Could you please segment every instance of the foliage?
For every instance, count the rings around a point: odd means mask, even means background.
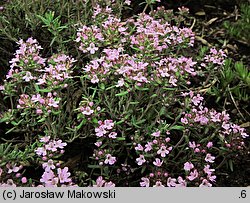
[[[224,24],[225,27],[229,35],[229,36],[234,37],[239,40],[249,45],[250,43],[250,39],[249,35],[250,29],[250,5],[248,4],[241,4],[240,7],[240,16],[239,20],[232,24],[230,22],[226,21]]]

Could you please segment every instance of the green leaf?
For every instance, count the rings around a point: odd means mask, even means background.
[[[96,124],[98,123],[98,119],[96,118],[92,118],[92,122]]]
[[[149,90],[149,88],[145,88],[135,85],[135,87],[136,89],[141,91],[145,91]]]
[[[127,92],[129,91],[125,91],[121,92],[115,95],[116,96],[123,96],[129,93]]]
[[[135,102],[130,102],[130,104],[134,105],[132,104],[137,104],[141,103],[137,101]]]
[[[43,122],[47,119],[44,117],[42,118],[36,122],[40,123]]]
[[[185,128],[183,126],[175,125],[171,127],[170,126],[169,130],[184,130]]]
[[[99,85],[102,90],[105,90],[105,84],[104,83],[100,83]]]
[[[228,162],[230,170],[233,172],[233,163],[231,159],[228,161]]]
[[[97,168],[101,168],[103,166],[95,165],[88,165],[88,168],[93,168],[93,169]]]
[[[116,140],[121,141],[125,141],[127,139],[124,137],[117,137]]]

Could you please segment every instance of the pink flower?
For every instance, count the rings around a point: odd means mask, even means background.
[[[101,141],[94,143],[97,147],[100,147],[102,145],[102,141]]]
[[[92,54],[93,54],[98,50],[98,46],[97,48],[94,43],[90,43],[89,47],[85,49],[87,50]]]
[[[21,181],[23,184],[27,183],[27,178],[26,177],[22,177]]]
[[[194,168],[194,165],[190,162],[186,162],[184,165],[184,170],[189,171]]]
[[[51,158],[50,161],[49,159],[47,163],[43,163],[42,166],[45,170],[46,171],[50,171],[51,169],[55,169],[55,164],[54,166],[53,161]]]
[[[160,131],[158,131],[151,134],[151,135],[155,137],[159,137],[160,135]]]
[[[84,108],[83,109],[82,114],[86,115],[90,115],[94,112],[89,106]]]
[[[154,144],[151,142],[147,142],[147,144],[145,146],[145,150],[143,151],[147,152],[152,150],[152,146]]]
[[[44,183],[48,183],[47,182],[52,180],[55,176],[53,171],[49,170],[51,171],[45,171],[43,174],[41,180],[40,178],[40,182]]]
[[[115,184],[113,182],[109,181],[110,182],[106,182],[104,185],[104,187],[115,187]]]
[[[176,187],[186,187],[187,185],[186,181],[184,180],[183,179],[180,175],[177,179],[177,180],[179,184],[176,184]]]
[[[44,142],[45,143],[49,142],[50,138],[50,136],[45,136],[41,138],[40,137],[40,142]]]
[[[153,163],[154,165],[160,167],[162,165],[163,161],[162,161],[158,158],[157,157]]]
[[[196,169],[192,172],[191,172],[187,178],[191,181],[192,181],[197,178],[198,178],[198,174],[199,175]]]
[[[97,75],[93,75],[91,81],[93,83],[98,83],[99,81],[99,77],[98,79]]]
[[[163,186],[161,181],[156,181],[155,185],[152,186],[155,187],[164,187],[164,184]]]
[[[60,183],[71,182],[71,179],[68,177],[72,174],[69,172],[68,171],[68,167],[64,167],[63,169],[59,168],[58,167],[57,172]]]
[[[188,124],[188,122],[187,118],[181,118],[181,122],[184,124]]]
[[[197,148],[196,147],[196,143],[193,141],[194,142],[189,142],[189,147],[193,149]]]
[[[141,144],[137,144],[137,146],[135,148],[136,151],[143,151],[144,148],[143,147]]]
[[[142,182],[140,182],[140,186],[143,187],[149,187],[150,183],[150,180],[147,178],[143,177],[141,178]]]
[[[114,124],[112,120],[105,120],[104,123],[104,128],[108,128],[106,129],[111,130],[114,126]]]
[[[194,96],[192,99],[193,104],[196,106],[198,106],[201,102],[201,100],[202,102],[204,98],[199,95],[201,94],[197,94],[197,96]]]
[[[213,142],[208,142],[207,144],[207,148],[211,148],[213,146]]]
[[[145,155],[140,155],[139,158],[136,159],[137,164],[140,166],[147,161],[145,159],[144,156]]]
[[[166,146],[162,145],[164,146],[160,146],[162,147],[157,151],[157,154],[160,154],[162,158],[163,157],[167,157],[165,156],[170,153],[168,152],[173,148],[169,147],[167,150]]]
[[[3,171],[1,167],[0,170],[0,178],[1,176]]]
[[[35,151],[37,155],[42,156],[46,156],[47,154],[47,152],[45,148],[43,147],[38,147]]]
[[[106,164],[113,165],[116,161],[116,157],[112,157],[112,155],[111,154],[107,154],[106,157],[105,161],[103,162]]]
[[[170,187],[175,187],[176,185],[176,179],[174,178],[169,177],[167,180],[167,186]]]
[[[201,187],[212,187],[212,185],[211,182],[210,184],[208,180],[204,179],[203,179],[202,183],[198,186]]]
[[[8,170],[7,174],[8,173],[10,173],[14,172],[15,173],[19,171],[20,169],[20,167],[17,167],[15,163],[13,166],[10,164],[6,164],[6,166]]]
[[[104,181],[102,176],[99,176],[96,181],[96,185],[93,185],[93,187],[102,187],[104,185],[105,181],[105,179]]]
[[[124,84],[124,80],[125,79],[121,78],[118,80],[118,85],[117,83],[116,87],[122,87]]]
[[[110,138],[115,139],[117,135],[117,133],[116,132],[112,132],[107,136]]]
[[[34,79],[34,78],[29,71],[27,71],[25,76],[23,78],[26,82],[30,82],[29,81]]]
[[[211,175],[215,170],[216,169],[210,169],[210,165],[206,165],[203,170],[204,170],[204,171],[207,175]]]
[[[56,140],[58,141],[54,141],[55,148],[56,147],[62,149],[66,146],[67,146],[67,143],[63,142],[61,141],[63,140]]]
[[[96,136],[99,137],[103,137],[105,133],[106,135],[107,131],[105,130],[103,125],[102,125],[97,128],[95,128]]]
[[[205,158],[205,161],[210,163],[214,163],[214,161],[215,157],[213,155],[212,157],[210,153],[208,153]]]
[[[46,146],[45,144],[45,149],[49,151],[56,152],[57,151],[57,147],[55,145],[53,141],[49,142]]]
[[[131,3],[131,1],[129,0],[125,0],[124,4],[130,5]]]

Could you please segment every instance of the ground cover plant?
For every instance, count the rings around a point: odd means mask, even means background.
[[[34,2],[18,1],[6,2],[1,9],[3,13],[1,20],[1,35],[7,40],[3,43],[3,47],[11,45],[16,49],[9,61],[1,59],[6,66],[6,74],[2,79],[0,88],[2,96],[0,118],[1,127],[0,156],[0,186],[43,186],[47,187],[78,186],[109,187],[117,186],[140,187],[196,187],[227,186],[222,183],[224,171],[233,171],[238,157],[247,157],[249,152],[249,134],[242,124],[248,123],[230,116],[230,110],[219,103],[230,97],[243,118],[236,102],[248,102],[249,72],[244,62],[234,62],[218,44],[208,45],[201,40],[192,29],[195,21],[186,7],[179,7],[176,11],[163,7],[160,0],[148,0],[139,4],[141,11],[132,15],[128,15],[135,1],[93,1],[85,0],[75,7],[76,2],[70,1],[57,2],[53,5],[38,1],[38,6],[34,6]],[[19,28],[14,26],[17,19],[7,19],[11,12],[21,13],[25,18]],[[35,18],[31,18],[30,7],[36,14]],[[6,51],[6,59],[10,54]]]

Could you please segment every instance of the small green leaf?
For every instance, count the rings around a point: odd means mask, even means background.
[[[93,169],[97,168],[101,168],[103,166],[95,165],[88,165],[89,168],[93,168]]]
[[[228,161],[230,170],[233,172],[233,163],[231,159]]]
[[[182,126],[175,125],[171,127],[170,126],[169,130],[182,130],[186,129]]]
[[[115,95],[116,96],[123,96],[129,93],[127,92],[129,91],[124,91]]]
[[[127,139],[124,137],[117,137],[116,140],[121,141],[125,141]]]
[[[40,123],[43,122],[47,119],[44,117],[42,118],[36,122]]]

